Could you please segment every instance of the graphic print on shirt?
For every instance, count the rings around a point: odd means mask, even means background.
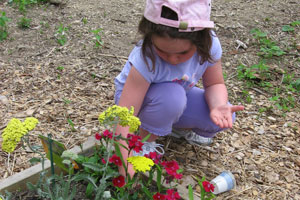
[[[174,82],[175,82],[183,86],[185,89],[187,91],[193,87],[194,87],[196,81],[195,79],[196,73],[193,73],[191,78],[188,78],[190,77],[186,74],[185,74],[180,78],[176,78],[171,81]]]

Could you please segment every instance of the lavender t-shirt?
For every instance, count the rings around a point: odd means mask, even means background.
[[[188,60],[182,63],[175,65],[170,64],[162,59],[157,55],[155,53],[155,71],[149,71],[142,54],[141,45],[142,41],[140,41],[138,45],[133,49],[129,56],[128,60],[125,65],[121,72],[115,79],[116,91],[122,91],[124,85],[130,70],[133,65],[139,73],[150,83],[176,82],[182,85],[187,92],[190,89],[197,83],[204,73],[207,68],[215,64],[207,61],[200,65],[200,60],[199,56],[197,52]],[[212,46],[210,52],[213,60],[217,61],[221,58],[222,52],[221,45],[219,40],[216,36],[212,36]],[[150,67],[152,67],[152,63],[150,59],[146,58]]]

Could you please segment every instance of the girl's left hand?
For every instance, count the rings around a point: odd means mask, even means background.
[[[223,106],[219,106],[211,110],[210,115],[211,118],[213,122],[221,128],[232,128],[233,121],[232,120],[232,114],[237,111],[240,111],[244,109],[244,106],[238,105],[221,105]]]

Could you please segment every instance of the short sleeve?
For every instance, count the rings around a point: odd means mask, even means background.
[[[213,66],[215,62],[221,59],[222,55],[222,50],[220,42],[217,36],[216,37],[214,33],[212,35],[212,46],[210,50],[210,54],[214,62],[208,62],[208,66]]]
[[[148,68],[152,66],[152,63],[150,59],[148,58],[146,58],[148,63],[148,66],[142,54],[141,47],[137,46],[131,53],[128,59],[128,62],[134,67],[135,67],[138,72],[144,77],[146,81],[150,83],[154,81],[153,80],[155,75],[152,71],[148,70],[150,69]]]

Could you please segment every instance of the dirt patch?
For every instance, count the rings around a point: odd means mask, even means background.
[[[33,116],[39,119],[40,123],[33,133],[51,134],[70,148],[85,141],[88,137],[101,129],[97,120],[99,113],[112,104],[114,91],[113,78],[119,73],[135,43],[139,38],[136,32],[138,22],[143,12],[144,2],[140,0],[132,2],[121,0],[85,1],[73,0],[61,5],[46,4],[35,5],[27,9],[26,18],[32,19],[30,29],[20,29],[17,24],[22,15],[18,9],[4,1],[0,1],[0,10],[6,12],[6,16],[12,20],[8,22],[8,39],[0,43],[0,96],[0,129],[2,130],[13,116],[22,119],[28,116]],[[290,49],[286,56],[269,60],[270,64],[284,70],[298,78],[300,77],[299,51],[300,41],[299,27],[292,33],[281,31],[283,26],[300,19],[297,1],[291,0],[279,1],[217,0],[213,2],[212,19],[216,24],[216,32],[222,42],[224,70],[231,102],[236,104],[243,103],[247,107],[244,112],[239,113],[233,129],[218,134],[211,147],[200,148],[169,137],[158,140],[165,145],[166,155],[179,161],[185,173],[200,177],[204,176],[210,180],[225,169],[233,172],[237,180],[237,188],[229,192],[219,195],[217,199],[300,199],[300,188],[299,179],[300,163],[299,132],[300,128],[299,95],[294,95],[296,99],[296,107],[285,113],[276,110],[261,113],[259,109],[270,104],[270,95],[258,88],[248,90],[252,103],[243,102],[243,81],[237,80],[237,66],[242,63],[249,66],[258,63],[260,58],[257,54],[259,47],[250,33],[251,29],[258,28],[267,33],[281,48]],[[0,151],[0,173],[3,178],[29,167],[28,160],[35,155],[30,152],[19,149],[9,156],[4,152]],[[95,48],[95,37],[91,30],[102,29],[101,37],[104,44],[101,48]],[[58,44],[60,26],[65,28],[66,43],[62,46]],[[238,40],[243,42],[248,48],[238,48]],[[74,123],[77,132],[73,132],[68,119]],[[35,138],[31,143],[38,143]]]

